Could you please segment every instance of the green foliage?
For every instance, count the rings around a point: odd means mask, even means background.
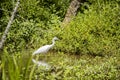
[[[69,0],[63,1],[65,0],[56,0],[58,1],[54,0],[38,0],[40,1],[36,0],[26,0],[28,1],[22,0],[21,2],[21,6],[19,10],[19,14],[25,18],[29,19],[30,21],[30,19],[34,20],[38,22],[43,21],[46,25],[46,22],[52,21],[51,20],[52,17],[51,17],[53,14],[58,16],[61,17],[61,21],[62,19],[65,14],[67,7],[69,4]]]
[[[118,57],[101,57],[95,56],[97,57],[92,57],[87,55],[83,56],[76,56],[78,57],[71,55],[67,55],[60,52],[61,53],[51,53],[45,56],[43,56],[41,57],[47,57],[47,62],[50,64],[51,68],[46,70],[45,68],[41,66],[39,67],[35,65],[31,62],[31,56],[28,55],[32,52],[26,51],[28,52],[26,55],[26,52],[22,52],[22,54],[17,55],[10,55],[6,52],[8,51],[4,51],[4,55],[5,54],[2,58],[3,62],[2,63],[2,71],[4,75],[2,75],[2,79],[5,80],[7,79],[12,80],[52,80],[50,79],[55,80],[57,79],[62,80],[90,80],[99,79],[97,80],[105,79],[114,80],[118,80],[120,77],[119,72],[120,74],[120,68],[119,70],[120,64]],[[44,59],[46,58],[42,58]]]
[[[65,12],[67,8],[69,1],[69,0],[66,1],[66,2],[63,0],[54,1],[50,0],[46,1],[42,0],[22,0],[21,2],[20,0],[20,5],[16,14],[15,19],[13,23],[9,33],[7,39],[5,46],[10,53],[15,53],[17,50],[17,52],[27,48],[36,47],[40,46],[48,42],[47,39],[44,41],[47,36],[48,38],[49,33],[53,33],[50,35],[55,34],[51,31],[55,30],[53,29],[60,26],[61,19],[62,21],[62,16],[65,15]],[[4,9],[3,12],[4,12],[3,15],[0,20],[0,36],[2,36],[3,32],[4,31],[9,19],[8,13],[9,14],[10,14],[14,7],[15,3],[14,1],[10,2],[10,5],[6,5],[9,3],[6,1],[1,3],[2,9]],[[57,11],[58,7],[60,9]],[[40,44],[41,45],[36,45],[36,44]],[[51,39],[50,37],[49,39]],[[4,11],[5,10],[7,11]]]
[[[120,9],[118,3],[115,3],[114,1],[114,5],[111,1],[111,3],[105,3],[107,4],[100,3],[100,7],[96,6],[99,4],[97,2],[96,5],[92,5],[88,7],[88,10],[84,10],[84,14],[80,13],[77,16],[66,28],[65,27],[63,31],[60,35],[60,36],[62,40],[58,45],[57,48],[61,49],[60,50],[72,53],[81,54],[87,54],[98,55],[102,56],[115,54],[120,52],[120,33],[120,15],[119,13]]]
[[[2,62],[0,59],[0,70],[2,70],[2,79],[5,80],[57,80],[102,80],[106,79],[113,80],[120,80],[120,54],[119,56],[120,50],[120,17],[119,10],[120,12],[119,0],[89,0],[89,3],[83,4],[83,13],[79,12],[76,17],[67,27],[63,28],[59,27],[62,20],[65,14],[68,5],[70,0],[22,0],[20,6],[13,23],[4,46],[4,49],[2,57]],[[38,67],[31,62],[31,55],[33,52],[33,47],[35,51],[35,49],[45,44],[51,44],[51,39],[56,35],[60,40],[56,42],[56,46],[54,46],[54,50],[56,50],[56,52],[48,54],[48,56],[41,56],[41,58],[46,60],[52,67],[48,70],[43,69],[45,68]],[[9,12],[3,12],[0,21],[0,35],[1,37],[4,31],[10,16],[9,16],[15,5],[15,0],[9,1],[11,0],[5,0],[0,3],[0,7],[1,7]],[[78,54],[77,56],[71,55],[67,55],[71,53]],[[79,56],[80,54],[84,54],[84,55]],[[101,55],[97,57],[96,55]],[[104,56],[105,57],[100,57],[100,56]],[[109,57],[105,56],[109,55]],[[92,55],[87,54],[93,54]]]
[[[22,22],[18,21],[17,19],[14,21],[9,33],[7,37],[6,43],[5,46],[10,53],[15,53],[16,51],[18,52],[22,50],[30,48],[39,47],[43,45],[43,44],[47,44],[48,42],[50,43],[53,36],[50,39],[49,37],[49,41],[46,39],[45,38],[49,36],[49,33],[52,33],[51,36],[53,33],[52,34],[53,30],[52,27],[53,25],[55,29],[56,26],[57,28],[60,23],[59,18],[60,17],[54,16],[52,16],[51,22],[47,23],[47,25],[51,28],[46,28],[44,24],[45,23],[40,22],[42,23],[36,23],[36,22],[32,20],[28,21],[29,20]],[[35,45],[38,44],[40,45]]]
[[[92,5],[88,5],[86,2],[84,5],[88,7],[87,11],[85,8],[83,13],[78,13],[77,17],[72,21],[69,26],[63,29],[63,30],[59,28],[61,18],[57,16],[55,12],[53,15],[53,11],[50,11],[56,9],[57,2],[50,2],[52,1],[45,2],[41,2],[33,0],[32,2],[28,1],[27,0],[26,5],[24,1],[23,1],[19,10],[19,14],[22,16],[27,18],[29,20],[24,20],[18,21],[21,19],[20,18],[15,20],[12,27],[11,31],[8,36],[6,44],[7,46],[7,50],[13,53],[13,52],[20,51],[23,49],[27,48],[36,47],[34,48],[41,46],[45,44],[50,44],[53,37],[57,35],[61,40],[57,43],[57,47],[53,48],[60,51],[68,52],[66,53],[81,54],[87,54],[98,55],[102,56],[116,54],[120,52],[119,48],[120,42],[119,43],[120,38],[120,34],[119,29],[120,31],[119,15],[120,17],[119,11],[119,7],[118,3],[113,1],[109,2],[102,2],[98,0],[97,3],[94,3],[93,1]],[[51,3],[51,9],[45,6],[49,5],[47,3]],[[56,4],[54,7],[53,4],[56,3]],[[30,8],[29,6],[28,8],[29,4],[31,4]],[[32,4],[31,3],[35,2],[36,3]],[[38,45],[35,44],[40,44]],[[42,14],[42,18],[41,16]]]
[[[18,53],[15,55],[13,55],[9,54],[7,50],[5,48],[4,51],[4,55],[2,57],[2,74],[4,74],[0,77],[2,77],[2,80],[7,80],[5,79],[14,80],[28,80],[29,76],[28,76],[31,71],[30,72],[31,60],[31,56],[30,56],[27,54],[22,54]]]

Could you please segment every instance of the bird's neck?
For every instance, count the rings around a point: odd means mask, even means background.
[[[52,40],[52,45],[50,46],[54,46],[55,42],[56,41]]]

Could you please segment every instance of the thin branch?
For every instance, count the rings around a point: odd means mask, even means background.
[[[6,28],[4,33],[1,39],[0,44],[0,49],[1,51],[6,40],[6,38],[7,36],[12,23],[16,12],[17,12],[17,9],[20,2],[20,0],[18,0],[15,7],[11,17]]]

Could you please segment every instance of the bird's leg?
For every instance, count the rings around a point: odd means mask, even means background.
[[[45,60],[44,58],[45,62],[47,59],[47,55],[45,55]]]
[[[39,56],[39,61],[44,61],[45,60],[45,56],[46,55],[42,54],[40,55]]]

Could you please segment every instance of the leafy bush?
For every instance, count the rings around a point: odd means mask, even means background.
[[[118,3],[114,2],[114,1],[110,3],[99,3],[100,5],[97,4],[89,5],[88,10],[84,10],[84,14],[80,13],[78,13],[77,17],[65,28],[63,30],[59,35],[61,38],[61,42],[56,46],[61,50],[67,52],[79,54],[87,54],[98,55],[103,56],[107,54],[108,55],[115,54],[120,52],[120,41],[119,43],[120,37],[120,24],[119,19],[120,21],[120,15],[119,13],[120,9]]]
[[[5,46],[8,51],[8,52],[13,53],[17,51],[17,52],[22,50],[30,48],[39,47],[43,45],[48,43],[49,41],[51,42],[50,38],[51,39],[50,37],[48,42],[47,40],[49,39],[46,39],[46,35],[48,38],[49,34],[50,33],[51,33],[53,28],[58,27],[57,25],[59,25],[59,18],[56,16],[57,17],[53,16],[52,17],[53,19],[51,19],[51,22],[47,24],[50,28],[47,29],[44,24],[45,23],[40,22],[42,23],[35,23],[37,22],[30,20],[31,21],[27,21],[21,22],[16,19],[14,22],[8,35],[7,38]],[[57,19],[54,19],[55,17]],[[53,27],[50,26],[55,26]]]
[[[5,46],[10,53],[17,52],[27,48],[36,47],[40,46],[48,42],[46,38],[46,41],[45,38],[49,36],[49,33],[55,34],[54,33],[52,33],[53,29],[60,26],[60,23],[62,19],[63,15],[65,15],[65,11],[66,11],[68,5],[65,5],[69,3],[69,0],[68,0],[65,2],[64,0],[54,1],[49,0],[47,1],[41,0],[43,1],[32,0],[28,0],[26,1],[22,0],[18,9],[18,12],[16,14],[15,19],[13,23],[9,33],[7,39]],[[1,37],[4,31],[6,26],[9,19],[9,15],[7,14],[10,14],[10,10],[12,11],[14,7],[14,3],[12,2],[11,1],[10,5],[6,5],[9,3],[6,1],[1,3],[2,8],[6,10],[7,11],[2,11],[4,12],[2,17],[1,18],[0,22],[1,26],[0,29],[0,35]],[[55,9],[59,8],[59,10],[58,11]],[[49,4],[49,8],[48,6]],[[50,37],[49,39],[51,39]],[[39,44],[41,45],[38,45]]]
[[[30,20],[30,19],[34,20],[38,22],[43,21],[46,25],[47,22],[51,21],[51,17],[52,19],[51,15],[53,15],[53,14],[58,16],[61,17],[61,21],[62,19],[65,14],[67,8],[69,4],[69,1],[71,0],[65,0],[67,1],[61,0],[56,0],[58,1],[54,0],[38,0],[40,1],[36,0],[26,0],[28,1],[22,0],[21,3],[19,11],[19,15],[21,15],[21,16]]]

